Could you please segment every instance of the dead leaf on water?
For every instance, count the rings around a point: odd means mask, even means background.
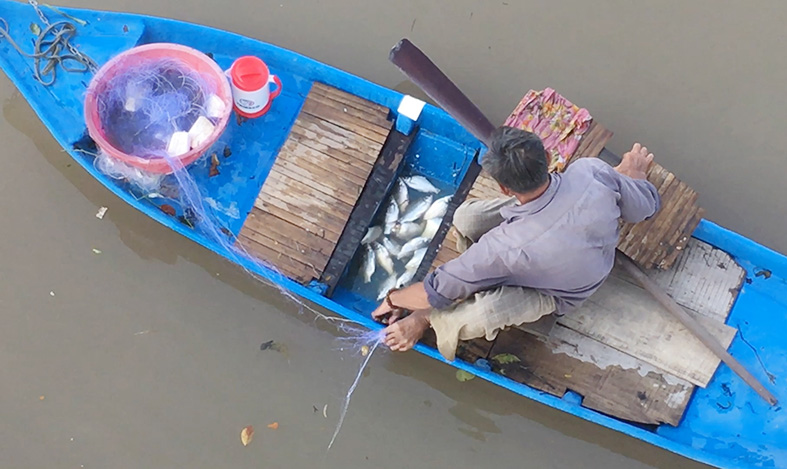
[[[240,436],[241,440],[241,441],[244,446],[247,446],[252,440],[254,432],[254,427],[250,425],[242,429]]]
[[[274,422],[270,424],[267,427],[274,430],[277,430],[279,426],[278,422]]]
[[[41,29],[39,25],[31,22],[30,27],[29,27],[31,32],[35,35],[38,36],[41,34]]]
[[[472,374],[464,370],[459,369],[461,370],[457,370],[456,375],[456,379],[461,382],[465,382],[471,380],[475,378],[475,375]]]
[[[368,355],[369,351],[369,346],[367,345],[363,345],[361,348],[361,352],[362,356],[366,357]]]
[[[45,398],[44,394],[43,396],[42,394],[39,398],[39,400],[43,401]]]

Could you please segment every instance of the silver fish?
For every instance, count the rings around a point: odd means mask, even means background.
[[[396,223],[391,232],[395,237],[401,240],[409,240],[421,233],[423,229],[421,225],[417,223],[411,222],[407,222],[403,223]]]
[[[415,275],[416,271],[414,270],[407,270],[401,275],[400,275],[396,282],[396,287],[399,288],[406,286],[410,283]]]
[[[405,244],[402,248],[397,256],[396,255],[397,259],[401,260],[414,253],[428,244],[430,240],[420,237],[413,239]]]
[[[362,267],[362,272],[364,283],[369,283],[376,269],[375,254],[371,247],[368,244],[364,246],[364,250],[365,248]]]
[[[382,244],[388,251],[392,256],[398,255],[401,249],[400,245],[392,241],[389,238],[385,237],[382,240]]]
[[[392,258],[391,260],[391,255],[386,248],[382,245],[378,243],[374,243],[373,247],[375,255],[377,262],[387,273],[392,275],[394,272],[394,266]]]
[[[419,220],[432,204],[433,202],[433,195],[429,195],[422,199],[413,205],[411,205],[401,218],[399,222],[413,222]]]
[[[397,277],[392,274],[389,278],[384,281],[379,292],[377,299],[379,301],[385,298],[389,291],[396,287]]]
[[[401,178],[398,178],[395,186],[393,196],[399,207],[400,211],[404,211],[409,204],[409,197],[407,185],[403,182]]]
[[[441,224],[442,219],[438,218],[431,218],[426,221],[424,229],[420,236],[421,237],[426,238],[430,240],[434,237],[438,230]]]
[[[419,249],[414,253],[412,258],[407,263],[405,266],[406,270],[411,270],[415,272],[418,268],[423,260],[427,251],[426,247]]]
[[[452,196],[446,196],[435,201],[424,214],[423,218],[427,220],[435,218],[442,218],[445,214],[447,212],[448,204]]]
[[[393,230],[397,223],[398,222],[393,222],[395,223],[385,224],[383,231],[383,234],[386,235],[386,236],[391,234]]]
[[[363,244],[368,244],[376,240],[381,235],[383,231],[381,227],[377,226],[372,227],[368,228],[366,233],[361,242]]]
[[[440,191],[435,186],[430,183],[428,179],[423,176],[411,176],[403,179],[403,180],[407,186],[417,191],[427,193],[437,193]]]
[[[398,220],[400,212],[399,205],[395,200],[391,200],[387,208],[385,213],[385,217],[384,221],[385,225],[390,225],[394,223]]]

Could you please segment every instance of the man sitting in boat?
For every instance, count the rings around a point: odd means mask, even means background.
[[[453,361],[459,341],[482,337],[492,341],[501,329],[535,321],[547,314],[563,315],[578,307],[599,288],[612,270],[619,233],[619,219],[634,223],[647,219],[659,210],[660,198],[655,186],[646,180],[646,172],[654,157],[639,143],[623,155],[622,162],[614,168],[596,158],[581,158],[572,163],[563,174],[548,173],[549,156],[539,138],[533,133],[510,127],[501,127],[494,132],[491,145],[481,162],[483,169],[498,182],[505,197],[491,200],[467,200],[454,214],[454,227],[459,234],[458,249],[463,254],[434,270],[424,281],[390,293],[372,315],[379,320],[389,316],[384,341],[393,351],[410,350],[431,325],[436,334],[438,349],[446,359]],[[413,312],[402,319],[403,310]]]

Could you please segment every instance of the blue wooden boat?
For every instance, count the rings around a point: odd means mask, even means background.
[[[404,172],[426,175],[447,192],[466,195],[477,170],[476,158],[484,151],[483,145],[441,110],[427,104],[416,123],[397,111],[404,95],[296,53],[249,38],[203,26],[141,15],[80,10],[53,10],[41,7],[52,21],[66,20],[77,26],[72,43],[100,65],[120,53],[138,45],[161,42],[183,44],[208,54],[225,70],[241,54],[262,57],[283,83],[283,92],[267,115],[247,123],[232,120],[215,147],[217,152],[228,149],[232,156],[222,157],[219,175],[208,175],[211,158],[207,157],[187,168],[206,198],[212,198],[214,206],[234,209],[215,211],[229,240],[244,239],[257,248],[277,237],[283,245],[289,234],[258,219],[274,232],[243,235],[269,181],[287,174],[297,186],[297,173],[277,173],[274,166],[280,161],[294,131],[305,133],[303,121],[334,113],[326,103],[357,107],[358,116],[374,121],[374,126],[354,130],[356,134],[377,131],[377,153],[355,176],[358,193],[344,209],[347,215],[340,220],[319,217],[303,223],[327,229],[331,223],[343,222],[328,247],[334,252],[322,252],[324,261],[311,279],[296,269],[273,269],[249,259],[240,258],[205,232],[195,229],[187,216],[161,199],[140,197],[126,182],[109,177],[95,168],[84,123],[83,102],[91,74],[58,72],[54,83],[46,87],[34,79],[34,60],[21,55],[0,34],[0,65],[57,140],[81,166],[114,194],[160,223],[304,299],[371,329],[382,327],[368,317],[376,302],[373,293],[362,289],[350,268],[362,235],[377,211],[395,176]],[[644,424],[623,420],[589,408],[575,392],[557,396],[516,381],[475,363],[459,360],[448,363],[523,396],[692,459],[721,467],[787,467],[787,412],[762,400],[724,365],[720,365],[704,388],[694,388],[682,418],[674,424]],[[728,350],[783,400],[787,370],[787,343],[782,336],[787,327],[787,258],[719,225],[703,219],[693,233],[694,239],[727,253],[746,273],[726,323],[739,330]],[[9,0],[0,0],[0,17],[8,21],[8,34],[29,52],[32,24],[41,24],[37,11],[27,4]],[[443,225],[418,274],[422,277],[428,270],[448,227]],[[305,246],[297,252],[283,252],[302,267],[309,261],[299,256],[315,246]],[[422,343],[415,349],[435,359],[445,361],[435,349]],[[358,170],[362,163],[332,161],[332,166]],[[309,119],[299,116],[311,105]],[[336,180],[354,181],[335,172]],[[347,129],[360,122],[344,120]],[[308,104],[311,95],[320,102]],[[272,207],[286,210],[287,204]]]

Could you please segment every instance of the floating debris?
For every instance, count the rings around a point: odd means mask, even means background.
[[[252,440],[253,438],[254,430],[253,426],[249,425],[249,426],[243,428],[240,435],[241,443],[242,441],[243,446],[247,446]]]

